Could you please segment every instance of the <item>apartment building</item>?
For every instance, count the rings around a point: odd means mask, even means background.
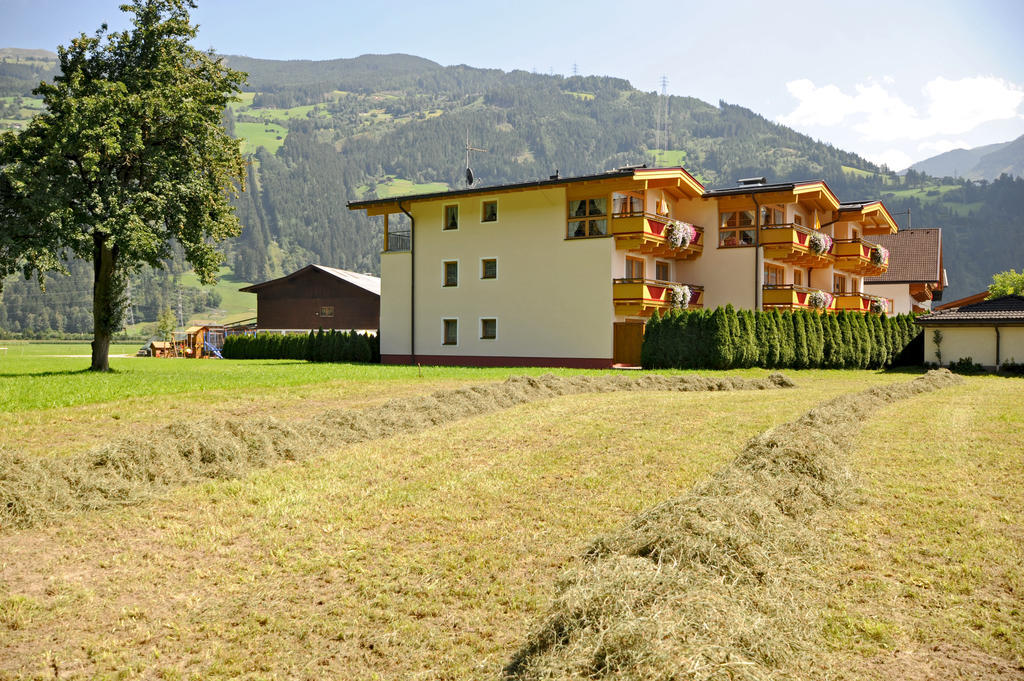
[[[383,362],[499,366],[567,366],[596,368],[638,363],[644,321],[654,312],[673,308],[727,305],[755,309],[816,307],[823,310],[891,310],[891,302],[864,294],[863,279],[887,271],[888,253],[869,240],[872,235],[896,233],[897,226],[881,202],[841,203],[823,181],[769,184],[749,179],[734,188],[707,190],[683,168],[627,167],[601,174],[363,201],[349,203],[349,208],[385,218],[385,248],[381,260],[381,353]],[[394,218],[406,216],[401,227]]]

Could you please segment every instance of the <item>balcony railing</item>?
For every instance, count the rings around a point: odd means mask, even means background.
[[[702,227],[693,224],[695,235],[691,242],[678,248],[673,247],[667,237],[667,226],[671,220],[664,216],[641,211],[625,211],[612,214],[611,231],[615,238],[617,249],[635,251],[660,257],[681,260],[696,258],[702,253],[704,244],[704,231]]]
[[[835,256],[835,269],[863,276],[878,276],[886,272],[888,268],[888,263],[876,264],[871,257],[877,245],[859,238],[836,240],[833,249]]]
[[[672,294],[673,288],[677,286],[687,286],[690,290],[690,297],[687,307],[691,309],[703,307],[703,286],[656,280],[637,278],[613,278],[613,300],[616,314],[627,316],[648,316],[656,310],[665,311],[673,307]]]
[[[810,244],[812,234],[824,234],[813,229],[794,223],[766,225],[761,227],[760,242],[764,250],[764,258],[790,263],[798,266],[811,267],[826,267],[832,264],[834,260],[833,256],[834,244],[822,253],[815,253]]]
[[[386,242],[386,252],[399,251],[411,251],[411,233],[407,232],[388,232]]]
[[[892,312],[893,308],[893,301],[890,299],[854,292],[833,292],[835,311],[843,310],[854,311],[865,313],[872,311],[872,302],[877,302],[880,307],[880,311],[888,314]]]
[[[790,284],[765,284],[762,291],[762,306],[766,309],[817,309],[811,303],[810,297],[817,289]],[[835,310],[835,301],[834,298],[824,310]]]

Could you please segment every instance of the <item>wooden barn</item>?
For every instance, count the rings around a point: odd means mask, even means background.
[[[334,329],[375,331],[379,328],[380,305],[380,278],[369,275],[318,265],[309,265],[286,276],[239,289],[257,294],[257,329],[262,330],[285,330]]]

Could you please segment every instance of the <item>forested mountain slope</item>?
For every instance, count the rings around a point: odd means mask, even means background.
[[[441,65],[410,55],[371,55],[328,61],[276,61],[227,56],[229,65],[249,72],[248,90],[224,117],[231,132],[242,139],[251,160],[247,192],[236,202],[244,233],[227,244],[228,263],[238,281],[260,281],[312,263],[378,274],[382,225],[344,207],[349,200],[463,187],[466,138],[488,152],[473,154],[472,165],[480,184],[490,184],[546,178],[557,169],[563,176],[599,172],[626,164],[683,165],[711,188],[733,184],[740,177],[766,175],[769,181],[824,178],[843,200],[883,198],[894,214],[911,208],[914,227],[943,227],[952,294],[970,293],[985,285],[993,272],[1024,263],[1024,246],[1014,235],[1024,233],[1024,182],[1007,179],[989,184],[936,179],[912,171],[902,178],[861,158],[774,123],[747,109],[721,102],[716,106],[690,97],[659,97],[611,77],[567,77]],[[9,331],[40,330],[40,313],[30,322],[25,304],[5,312],[0,299],[0,327]],[[152,288],[157,307],[176,302],[177,279]],[[31,283],[7,282],[4,295],[34,300]],[[86,319],[67,310],[61,319]],[[86,292],[87,278],[71,288]],[[17,108],[17,116],[30,116],[30,108]],[[135,316],[149,318],[149,304]],[[88,331],[67,324],[61,331]],[[197,291],[190,300],[203,303]]]

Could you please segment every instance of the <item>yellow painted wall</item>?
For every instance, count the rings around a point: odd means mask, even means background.
[[[1008,362],[1014,362],[1018,364],[1024,364],[1024,327],[1000,327],[1000,359],[1001,363]]]
[[[614,311],[612,293],[614,238],[566,239],[567,205],[563,186],[532,191],[458,198],[454,201],[417,202],[411,211],[415,217],[417,354],[528,357],[611,358]],[[458,203],[461,223],[458,230],[441,230],[443,206]],[[442,320],[446,318],[459,319],[459,343],[453,346],[442,344]],[[459,286],[442,287],[442,262],[449,260],[459,261]],[[480,318],[497,318],[497,338],[489,341],[480,338]],[[498,222],[480,222],[482,201],[498,200]],[[497,279],[480,279],[481,258],[497,258]],[[382,297],[382,312],[391,305],[388,287]]]
[[[976,363],[988,367],[994,367],[996,362],[996,334],[993,326],[975,327],[951,327],[941,327],[942,339],[941,343],[942,365],[945,366],[962,358],[970,357]],[[934,332],[938,327],[924,327],[924,338],[925,344],[924,361],[932,363],[937,362],[935,351]]]
[[[381,290],[380,331],[381,354],[397,354],[406,355],[410,353],[410,327],[411,321],[409,292],[411,255],[407,252],[386,252],[381,254]]]

